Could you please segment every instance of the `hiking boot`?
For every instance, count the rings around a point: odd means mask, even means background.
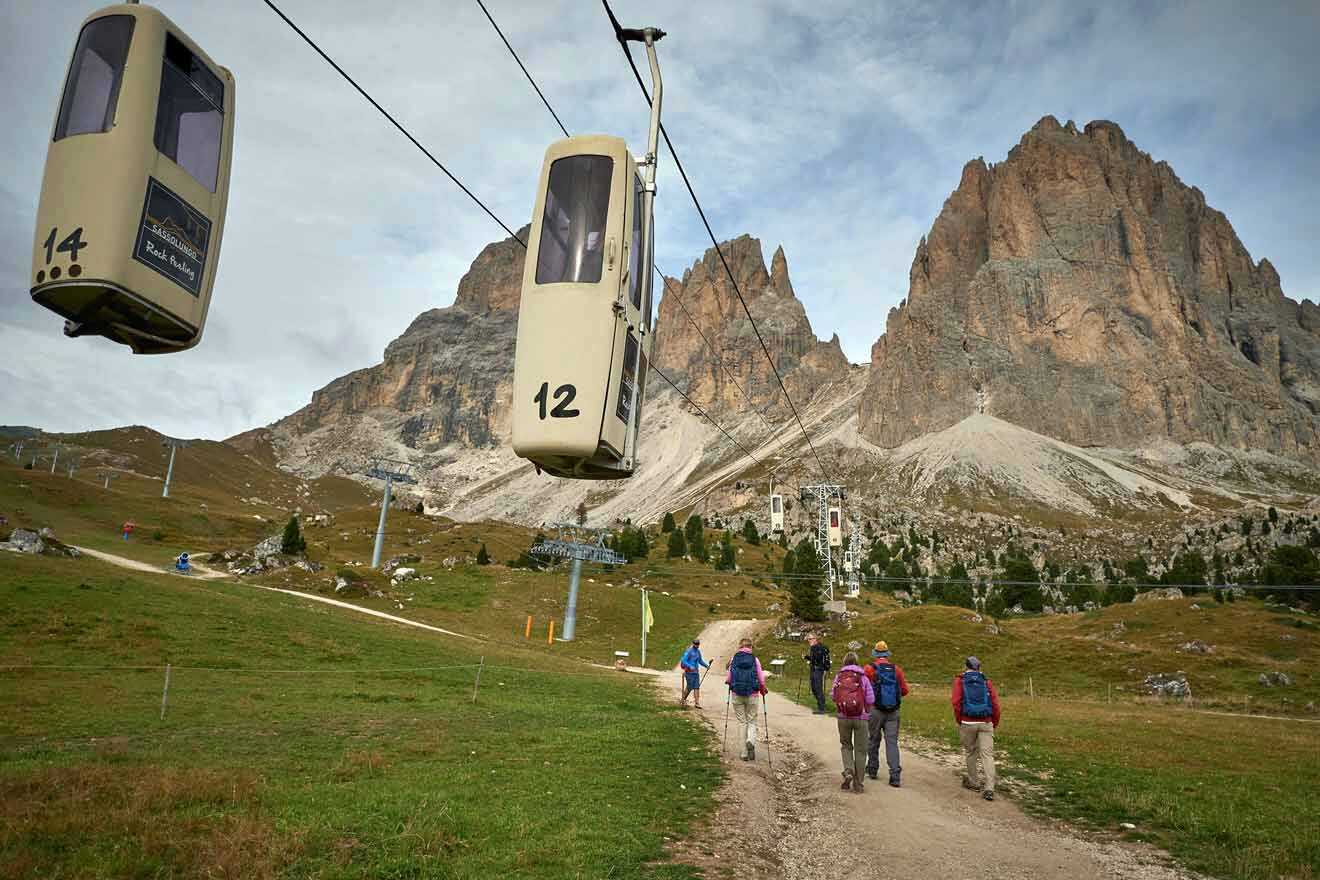
[[[755,745],[749,742],[746,747],[746,753],[745,760],[751,761],[755,761]]]
[[[993,801],[995,797],[994,792],[990,790],[986,790],[982,792],[982,798],[987,801]]]
[[[878,780],[878,771],[867,771],[866,774],[867,777],[872,780]]]
[[[888,783],[891,787],[897,788],[901,788],[901,782],[899,778],[891,778]]]
[[[962,786],[966,789],[974,791],[980,791],[980,786],[972,782],[969,778],[964,776],[962,782]]]
[[[852,791],[855,793],[861,794],[864,790],[864,784],[862,779],[858,778],[853,782]]]
[[[824,709],[815,709],[811,711],[813,715],[821,715],[826,714]]]
[[[845,775],[842,782],[841,786],[841,790],[847,791],[852,788],[852,778]]]

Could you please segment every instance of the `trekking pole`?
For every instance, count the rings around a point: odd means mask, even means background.
[[[704,682],[710,671],[713,666],[713,662],[708,665],[705,672],[702,676],[700,682],[701,685],[704,686]],[[712,661],[716,658],[712,657]]]
[[[726,690],[726,710],[724,720],[724,728],[722,742],[722,757],[727,755],[726,745],[727,743],[727,731],[729,711],[731,696],[731,690]]]
[[[768,722],[768,706],[765,694],[762,695],[763,707],[763,712],[766,730],[766,753],[769,770],[773,773],[773,765],[770,746],[770,734]]]
[[[802,672],[800,668],[796,695],[795,702],[800,702],[800,697],[802,682]]]

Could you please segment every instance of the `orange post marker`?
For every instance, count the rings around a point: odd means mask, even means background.
[[[530,634],[532,626],[533,619],[531,615],[528,615],[525,631],[525,638],[530,638]]]
[[[547,643],[551,645],[553,644],[554,621],[552,619],[549,624],[548,633]]]

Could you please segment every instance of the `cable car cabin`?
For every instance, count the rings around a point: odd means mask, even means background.
[[[782,532],[784,529],[784,520],[783,497],[781,494],[772,494],[770,497],[770,510],[771,532]]]
[[[218,259],[229,186],[234,118],[234,79],[164,15],[148,5],[128,4],[102,8],[84,21],[69,67],[47,155],[34,241],[30,292],[33,300],[65,317],[66,336],[100,335],[129,346],[137,353],[166,353],[188,348],[198,343],[206,318]]]
[[[845,551],[843,556],[842,569],[845,574],[850,574],[853,570],[853,556],[852,551]]]
[[[828,542],[830,547],[839,547],[842,545],[841,534],[841,513],[840,508],[834,507],[828,508]]]
[[[649,270],[650,196],[623,139],[594,134],[561,140],[549,146],[543,164],[523,277],[515,359],[512,441],[515,452],[553,475],[585,479],[617,479],[632,475],[651,346],[651,274]]]

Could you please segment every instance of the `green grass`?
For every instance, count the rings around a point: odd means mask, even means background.
[[[412,631],[248,587],[123,572],[95,562],[6,556],[0,578],[7,613],[0,631],[0,663],[78,668],[5,670],[0,695],[0,877],[492,877],[684,877],[688,870],[666,862],[662,839],[684,831],[685,816],[704,811],[722,773],[700,730],[681,713],[658,705],[647,682],[614,673],[597,673],[553,654],[472,644]],[[172,664],[168,714],[159,720],[163,663]],[[477,701],[472,702],[476,663],[484,652],[486,664]]]
[[[1117,833],[1123,821],[1138,826],[1128,836],[1157,844],[1192,869],[1214,876],[1246,880],[1286,877],[1310,878],[1320,873],[1320,808],[1314,796],[1320,784],[1320,725],[1288,720],[1226,717],[1164,707],[1054,701],[1005,698],[1002,722],[996,738],[997,752],[1009,760],[1008,774],[1030,783],[1022,800],[1030,811]],[[957,747],[957,737],[946,695],[938,693],[903,702],[903,730]]]

